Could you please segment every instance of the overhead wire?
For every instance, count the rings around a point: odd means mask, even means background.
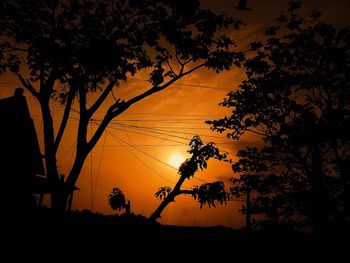
[[[229,91],[232,89],[223,89],[219,87],[207,85],[201,85],[189,83],[173,83],[172,86],[184,86],[200,88],[215,90],[220,91]],[[21,85],[21,83],[16,81],[13,82],[5,81],[1,83],[4,85],[10,85],[14,86],[17,85]],[[133,80],[145,82],[149,82],[149,80],[140,78],[132,77],[128,78],[131,80]],[[15,74],[8,73],[4,73],[4,75],[8,75],[15,76]]]
[[[177,171],[178,169],[175,167],[161,160],[160,159],[153,156],[140,149],[136,146],[132,145],[127,142],[122,140],[123,139],[117,138],[133,148],[136,149],[144,154],[149,157],[159,162],[168,167]],[[115,136],[110,133],[112,137]]]
[[[97,174],[95,180],[95,186],[93,194],[93,199],[92,201],[94,205],[95,202],[96,192],[97,190],[99,179],[101,171],[100,170],[102,162],[105,146],[106,136],[106,135],[105,133],[102,147],[102,150],[99,163],[97,171]]]
[[[140,149],[134,144],[130,144],[115,136],[106,129],[105,131],[111,135],[115,140],[124,142],[129,146],[140,151],[144,154],[158,161],[167,166],[177,170],[178,169],[148,154]],[[216,87],[202,85],[181,83],[174,83],[173,86],[185,86],[209,89],[221,91],[230,91]],[[173,183],[166,178],[162,176],[140,159],[128,148],[124,144],[120,144],[123,146],[136,158],[150,169],[159,176],[165,180],[169,182]],[[192,115],[168,114],[149,114],[147,115],[160,116],[182,116],[211,117],[215,118],[219,116]],[[166,121],[163,120],[162,122],[172,123],[172,122],[189,124],[186,121],[206,120],[204,119],[174,119]],[[189,134],[191,133],[178,132],[158,129],[162,127],[155,128],[145,127],[136,127],[136,126],[132,128],[153,129],[154,133],[157,133],[154,131],[169,132],[180,134]],[[158,120],[120,120],[118,121],[131,122],[141,122],[139,121],[147,122],[160,121]],[[180,128],[170,127],[165,128],[172,129],[206,129],[204,128],[194,128],[184,127]],[[163,140],[171,141],[182,144],[187,145],[187,144],[177,141],[165,138],[157,137]],[[61,163],[65,157],[68,153],[74,146],[75,142],[71,146],[61,160]],[[126,114],[145,115],[148,113],[124,113]],[[173,136],[172,137],[183,139],[189,139],[181,136],[172,135]],[[144,79],[132,78],[131,79],[143,81],[149,81]],[[216,138],[220,136],[200,135],[203,136]],[[19,85],[14,83],[5,83],[5,85]],[[73,108],[71,108],[72,111],[79,114],[79,112]],[[144,135],[144,134],[133,131],[125,131],[127,132],[132,132]],[[166,136],[171,136],[170,134],[158,133]],[[105,143],[105,138],[102,151],[104,151]],[[102,154],[99,165],[100,168],[102,159]],[[205,180],[194,177],[197,179],[206,182]],[[93,200],[95,199],[96,186],[94,195]],[[178,145],[172,145],[175,146],[180,146]],[[150,134],[146,136],[151,136]]]
[[[149,157],[159,162],[168,167],[173,169],[178,170],[178,168],[174,167],[163,161],[158,158],[155,157],[147,153],[140,149],[136,146],[128,143],[120,138],[117,137],[106,129],[105,131],[111,135],[115,140],[121,141],[128,145],[144,154]],[[200,178],[193,176],[196,179],[200,181],[205,182],[207,183],[208,182]],[[98,123],[95,124],[99,125]]]
[[[219,91],[223,91],[227,92],[231,90],[228,90],[217,87],[205,85],[192,84],[184,83],[173,83],[172,86],[184,86],[200,88],[215,90]],[[134,80],[146,82],[150,82],[148,80],[139,78],[132,77],[129,79]]]
[[[147,130],[151,130],[165,132],[169,132],[178,134],[182,134],[191,135],[193,136],[193,133],[183,132],[175,131],[171,131],[158,128],[150,127],[139,126],[135,125],[131,125],[115,123],[116,124],[120,125],[125,127],[136,128]],[[196,135],[203,137],[218,138],[222,139],[224,137],[220,136],[211,135],[197,134],[196,132]]]
[[[174,142],[181,144],[182,145],[164,145],[167,146],[175,146],[188,145],[188,144],[180,141],[154,135],[155,133],[163,135],[167,137],[171,137],[179,139],[187,140],[191,139],[185,137],[174,135],[171,133],[186,134],[191,134],[192,136],[192,133],[179,132],[174,131],[164,130],[162,130],[168,133],[161,132],[163,133],[159,132],[158,126],[154,127],[144,126],[131,125],[127,124],[123,124],[116,122],[112,123],[111,125],[117,125],[124,128],[123,129],[115,128],[117,127],[112,127],[110,126],[109,128],[126,132],[129,132],[139,134],[145,136],[151,137]],[[248,142],[253,142],[258,143],[262,142],[260,140],[246,139],[242,139],[238,141],[237,142],[237,143]],[[126,130],[124,127],[127,127],[131,129],[140,129],[146,133],[134,131]],[[218,136],[200,134],[200,136],[207,137],[222,138]],[[232,144],[232,142],[217,142],[215,143],[219,145]],[[145,147],[150,146],[157,146],[160,144],[154,145],[156,144],[150,145],[138,145],[134,144],[137,146],[141,146]],[[72,119],[78,120],[78,118],[71,116],[69,117]],[[97,122],[101,122],[101,120],[96,119],[92,119]],[[152,133],[153,134],[148,134],[148,133]],[[169,128],[171,127],[167,127],[165,128]],[[112,145],[108,145],[106,146],[110,146]],[[181,129],[183,128],[178,128]]]
[[[128,119],[121,119],[113,121],[110,123],[120,122],[118,123],[127,122],[131,122],[138,123],[138,122],[145,123],[156,123],[171,124],[175,123],[176,124],[182,124],[193,125],[194,120],[188,119],[170,119],[166,120],[158,119],[132,119],[134,120]],[[202,124],[204,125],[204,121],[203,123],[196,123],[197,125]],[[206,119],[199,119],[201,120],[196,120],[199,121],[203,121]]]
[[[209,117],[217,117],[217,116],[193,115],[189,114],[185,115],[186,114],[179,115],[181,114],[151,114],[154,116],[191,116],[202,117],[200,116],[207,117],[201,119],[197,118],[191,119],[179,119],[161,120],[162,122],[169,123],[173,122],[178,123],[193,124],[187,121],[200,121],[205,120]],[[180,134],[189,134],[191,133],[178,132],[158,129],[157,128],[143,127],[133,127],[129,126],[129,128],[137,128],[145,130],[146,129],[153,129],[153,133],[155,133],[167,136],[187,140],[189,139],[187,138],[170,134],[162,133],[157,132],[159,131],[170,132]],[[159,122],[159,120],[151,120],[153,119],[143,120],[134,119],[132,120],[125,119],[118,121],[131,122]],[[158,138],[164,140],[172,141],[181,144],[186,145],[188,144],[184,143],[166,138],[159,137],[141,133],[133,131],[126,131],[144,135]],[[186,84],[182,84],[172,84],[178,86],[192,86],[205,88],[218,89],[214,87],[206,86],[202,85]],[[134,144],[128,144],[129,147],[139,147]],[[145,115],[148,113],[128,113],[133,114]],[[72,107],[72,111],[79,114],[79,112]],[[203,136],[210,137],[215,137],[209,135],[200,135]],[[181,128],[175,128],[177,129],[190,128],[188,127],[183,127]],[[165,128],[176,129],[173,127],[167,127]],[[164,164],[173,168],[175,168],[165,163]],[[216,143],[219,144],[227,144],[225,143]],[[189,129],[195,129],[194,127]],[[216,138],[220,136],[215,136]],[[172,146],[177,146],[176,144]],[[149,156],[147,153],[143,152]],[[197,127],[197,129],[199,128],[201,127]],[[118,128],[113,128],[116,129]]]
[[[131,154],[139,161],[145,166],[155,173],[158,176],[164,180],[170,183],[174,183],[160,174],[145,162],[141,159],[134,153],[128,148],[126,147],[124,148]],[[125,146],[124,143],[128,144],[128,143],[121,139],[116,136],[110,132],[106,129],[105,131],[114,139],[119,142],[122,146]]]
[[[69,146],[67,147],[69,147],[67,151],[65,152],[60,160],[58,160],[58,164],[61,164],[66,157],[67,157],[69,152],[73,149],[74,149],[74,145],[76,144],[76,140]]]
[[[157,131],[153,131],[152,128],[149,129],[142,127],[139,128],[135,126],[133,127],[128,127],[130,129],[137,129],[135,130],[142,129],[140,130],[144,132],[141,132],[133,130],[127,130],[123,127],[127,127],[126,126],[122,126],[123,128],[118,128],[114,126],[109,126],[110,129],[122,131],[124,132],[127,131],[131,133],[139,134],[145,136],[156,138],[160,139],[175,142],[183,145],[187,145],[189,144],[176,140],[170,139],[165,137],[169,137],[170,137],[182,140],[186,140],[187,141],[191,139],[191,138],[184,137],[162,132],[162,133]],[[236,142],[239,142],[237,143],[245,142],[249,142],[262,143],[260,140],[248,139],[242,139]],[[220,145],[227,145],[232,144],[232,141],[227,142],[223,141],[219,141],[221,142],[215,142],[215,144]],[[159,134],[162,135],[167,136],[163,137],[159,136]],[[171,133],[173,132],[171,131],[167,131]],[[153,135],[156,134],[158,135]]]
[[[167,133],[160,132],[155,130],[152,130],[141,128],[142,131],[154,134],[156,134],[168,136],[173,138],[186,140],[190,140],[192,138],[189,138],[181,136],[170,134],[170,135]],[[129,128],[133,129],[131,128],[141,129],[135,126],[133,127],[128,128],[131,129]],[[122,130],[126,130],[125,128]]]
[[[188,144],[180,141],[178,141],[171,139],[158,136],[156,136],[152,135],[139,132],[135,131],[127,131],[129,132],[142,135],[150,137],[152,137],[165,140],[168,141],[169,141],[177,143],[184,145],[186,145]],[[124,129],[113,127],[109,127],[109,129],[117,130],[121,131],[125,131]]]
[[[161,175],[153,169],[153,168],[143,161],[136,155],[127,148],[126,148],[133,156],[141,162],[147,167],[150,169],[160,177],[166,181],[170,183],[175,185],[176,183],[168,179]],[[112,137],[117,140],[125,143],[128,144],[127,142],[118,137],[113,137],[114,136],[110,133],[109,133]],[[151,157],[157,159],[155,160],[162,163],[162,164],[166,164],[168,167],[169,165],[160,160],[155,157]],[[206,181],[194,176],[194,178],[201,181],[206,182]],[[186,189],[192,190],[192,188],[184,187]],[[172,166],[171,167],[176,169],[177,171],[178,169]],[[148,155],[150,157],[152,156],[148,154],[145,155]],[[143,153],[145,154],[146,153],[142,152]],[[126,146],[125,144],[124,146]]]
[[[122,114],[127,115],[140,115],[157,116],[170,116],[193,117],[197,117],[214,118],[220,118],[223,116],[213,115],[195,114],[187,114],[169,113],[155,113],[137,112],[131,112],[129,113],[127,112]]]
[[[189,141],[187,140],[191,140],[191,138],[188,138],[170,134],[165,133],[161,133],[154,131],[150,131],[142,130],[145,132],[152,133],[150,134],[144,133],[132,130],[126,130],[129,132],[146,136],[162,139],[179,143],[185,145],[189,145],[186,143],[174,140],[168,138],[162,137],[155,135],[150,135],[153,134],[161,134],[165,136],[172,137],[179,139]],[[227,145],[232,144],[231,140],[230,142],[214,142],[215,144],[220,145]],[[125,131],[125,127],[124,129],[115,127],[109,127],[109,128],[114,130]],[[243,139],[240,141],[249,142],[260,142],[257,140],[248,140],[250,139],[243,140]]]

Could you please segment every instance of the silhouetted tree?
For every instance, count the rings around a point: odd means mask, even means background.
[[[120,211],[121,209],[125,209],[125,214],[130,215],[130,201],[128,200],[126,200],[125,196],[121,189],[117,188],[119,187],[115,187],[111,190],[113,191],[108,195],[108,203],[112,209],[116,211]]]
[[[230,92],[221,105],[232,109],[232,115],[219,120],[211,121],[212,129],[220,132],[229,131],[227,136],[238,141],[245,133],[251,133],[264,141],[263,147],[249,147],[238,151],[238,162],[233,165],[233,172],[241,174],[240,178],[234,180],[235,186],[232,191],[237,195],[244,194],[254,189],[250,213],[263,214],[271,220],[300,222],[312,225],[316,231],[321,231],[327,223],[333,220],[344,222],[349,219],[350,206],[350,127],[349,123],[350,117],[350,32],[349,28],[338,29],[320,20],[320,13],[314,11],[310,17],[300,17],[297,12],[300,2],[293,1],[287,13],[281,15],[277,20],[278,24],[265,31],[266,41],[251,43],[256,48],[260,48],[255,55],[245,61],[245,68],[247,79],[241,83],[238,90]]]
[[[260,181],[260,176],[253,175],[249,174],[243,174],[238,178],[233,178],[231,179],[232,183],[231,192],[232,197],[241,198],[243,197],[247,199],[245,199],[245,205],[242,205],[242,207],[240,211],[246,216],[246,228],[247,230],[251,230],[251,226],[252,220],[251,222],[252,208],[252,195],[254,191],[258,190],[262,190],[261,179]],[[234,167],[233,165],[233,170],[235,171]]]
[[[198,0],[180,1],[160,1],[150,0],[138,1],[128,0],[118,1],[88,0],[84,1],[62,0],[34,1],[6,0],[0,4],[0,72],[8,70],[16,74],[23,85],[36,99],[40,105],[43,119],[44,148],[47,174],[52,190],[51,197],[52,207],[61,210],[66,209],[69,192],[75,185],[87,156],[96,144],[111,121],[136,103],[155,93],[162,91],[180,79],[202,68],[207,68],[218,72],[230,69],[234,64],[239,65],[243,57],[243,53],[233,51],[234,41],[221,31],[227,28],[238,29],[240,22],[224,15],[217,15],[208,10],[201,9]],[[79,110],[75,160],[65,181],[66,187],[61,187],[56,161],[56,156],[75,102]],[[113,91],[123,86],[132,76],[140,71],[149,74],[148,89],[125,101],[120,97],[114,96]],[[54,125],[54,118],[51,112],[53,101],[59,101],[64,109],[57,131]],[[89,140],[87,137],[88,124],[97,124],[96,129]],[[102,120],[98,120],[94,115],[100,109],[106,109]],[[95,96],[88,95],[95,92]]]
[[[226,203],[229,197],[228,193],[226,192],[224,183],[220,181],[210,183],[206,183],[200,186],[196,186],[190,190],[181,189],[182,185],[186,179],[190,179],[193,178],[194,174],[199,168],[202,170],[207,168],[207,161],[211,158],[221,160],[225,158],[227,154],[220,154],[219,149],[215,147],[215,144],[211,142],[203,146],[203,143],[199,136],[194,136],[189,145],[191,149],[187,151],[193,156],[182,163],[178,171],[180,178],[173,189],[167,186],[159,188],[159,190],[154,195],[162,201],[155,211],[150,215],[149,220],[154,221],[161,217],[161,213],[170,203],[175,201],[175,197],[183,194],[186,195],[190,195],[199,202],[201,209],[204,204],[215,207],[216,206],[216,202],[220,204]]]

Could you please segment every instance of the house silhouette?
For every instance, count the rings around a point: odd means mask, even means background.
[[[34,207],[42,204],[44,194],[50,193],[50,186],[46,176],[43,161],[44,156],[41,154],[35,127],[29,111],[27,102],[21,87],[15,90],[14,96],[0,99],[0,117],[1,121],[0,136],[0,164],[1,196],[2,208],[13,210],[17,210]],[[75,187],[73,191],[79,189]]]

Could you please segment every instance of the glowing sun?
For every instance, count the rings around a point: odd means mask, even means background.
[[[170,155],[169,161],[171,165],[177,168],[179,168],[181,164],[185,161],[186,158],[182,155],[177,153]]]

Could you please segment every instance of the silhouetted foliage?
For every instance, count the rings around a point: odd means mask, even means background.
[[[253,9],[249,8],[247,8],[247,0],[239,0],[238,3],[238,5],[234,7],[237,8],[235,9],[249,11]]]
[[[215,143],[211,142],[204,146],[202,141],[199,136],[194,136],[192,140],[191,140],[189,144],[190,148],[188,151],[188,153],[192,154],[192,158],[186,160],[180,165],[178,173],[188,179],[192,176],[194,176],[194,174],[199,168],[202,170],[207,168],[207,161],[211,158],[215,158],[220,160],[226,158],[226,154],[220,154],[219,149],[215,147]]]
[[[233,195],[238,196],[244,195],[248,189],[253,192],[251,208],[252,213],[265,215],[265,218],[278,222],[296,222],[313,226],[316,231],[320,231],[331,222],[345,223],[349,218],[350,208],[350,124],[350,90],[349,86],[350,74],[350,28],[339,29],[319,19],[320,13],[315,11],[308,17],[300,17],[297,12],[300,5],[300,1],[292,1],[289,10],[277,19],[277,24],[265,31],[266,38],[263,42],[252,44],[259,48],[255,55],[246,60],[245,67],[247,79],[241,83],[238,90],[229,93],[221,105],[232,109],[232,115],[219,120],[211,121],[212,129],[221,132],[229,129],[228,137],[238,141],[245,133],[251,133],[264,142],[262,147],[250,147],[240,150],[237,155],[239,159],[232,167],[234,172],[240,174],[239,179],[233,179],[234,186],[232,190]]]
[[[226,203],[229,198],[229,196],[225,189],[225,184],[221,181],[216,181],[216,182],[201,184],[203,185],[194,187],[192,196],[196,201],[197,199],[200,204],[201,209],[203,205],[207,204],[210,208],[211,206],[216,207],[215,202],[217,202],[222,205],[222,204]]]
[[[170,187],[166,186],[162,187],[161,186],[155,194],[156,198],[161,199],[159,200],[164,200],[170,193],[173,190]]]
[[[113,210],[120,211],[120,210],[125,208],[126,200],[124,194],[119,188],[115,187],[114,187],[108,197],[108,203]]]
[[[221,154],[213,142],[208,143],[207,145],[203,145],[203,143],[199,136],[194,136],[189,144],[190,148],[188,151],[193,156],[185,160],[181,165],[178,172],[180,176],[178,181],[173,189],[167,186],[159,188],[155,195],[158,198],[162,201],[158,208],[153,212],[149,219],[153,221],[157,220],[167,205],[174,201],[175,197],[182,194],[189,195],[199,202],[201,209],[204,204],[215,207],[217,203],[221,204],[226,203],[229,198],[229,194],[226,192],[224,183],[220,181],[210,183],[206,183],[200,186],[196,186],[190,190],[181,190],[182,185],[186,179],[191,179],[194,175],[194,173],[200,169],[202,170],[207,168],[207,161],[212,158],[222,160],[226,158],[226,153]]]
[[[111,190],[113,191],[108,195],[108,203],[113,210],[118,211],[125,209],[125,214],[129,216],[131,212],[131,207],[130,200],[126,200],[125,196],[121,189],[117,188],[119,187],[115,187]]]
[[[84,1],[64,0],[33,1],[5,0],[0,4],[0,73],[9,70],[17,75],[21,83],[39,102],[42,111],[46,169],[52,191],[51,195],[52,207],[62,210],[66,208],[69,190],[73,188],[79,176],[86,158],[112,120],[134,104],[155,93],[162,91],[178,80],[203,67],[219,72],[241,64],[244,53],[234,51],[234,42],[223,30],[228,28],[238,29],[241,23],[226,15],[217,15],[210,11],[202,9],[198,0],[178,1],[165,1],[146,0],[142,1],[124,0],[88,0]],[[67,189],[60,188],[56,156],[74,104],[79,108],[78,130],[76,137],[76,156],[66,180]],[[141,71],[149,75],[147,90],[125,101],[113,95],[113,90],[120,88],[134,75]],[[65,111],[56,132],[51,111],[52,101],[60,101]],[[102,105],[107,109],[102,120],[93,116]],[[97,126],[89,140],[87,134],[89,124]],[[89,96],[90,92],[99,93],[94,96]]]

